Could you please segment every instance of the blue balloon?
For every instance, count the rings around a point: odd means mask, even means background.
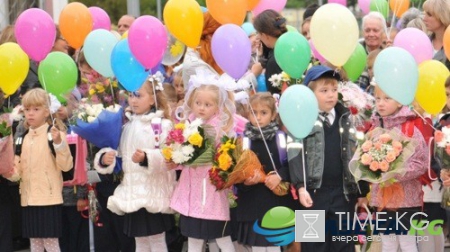
[[[249,36],[253,34],[256,34],[256,31],[252,23],[248,22],[246,22],[241,25],[241,28],[246,32],[247,36]]]
[[[142,64],[138,62],[136,58],[132,54],[128,42],[128,37],[118,42],[114,48],[112,52],[111,59],[111,63],[112,69],[114,73],[118,80],[121,84],[126,90],[131,92],[136,91],[141,87],[147,78],[149,73],[147,72]]]
[[[118,40],[112,33],[106,30],[102,29],[98,29],[89,33],[84,42],[83,50],[86,60],[91,67],[100,74],[105,77],[113,77],[114,75],[111,65],[111,54]]]
[[[398,47],[390,47],[381,51],[374,62],[374,75],[375,81],[380,89],[388,96],[400,103],[407,106],[413,102],[417,88],[419,74],[418,67],[414,58],[409,52],[402,48]]]
[[[309,135],[318,117],[319,110],[318,106],[318,102],[313,92],[307,86],[295,84],[289,87],[285,90],[281,96],[279,104],[279,113],[282,121],[288,130],[295,138],[302,139]]]

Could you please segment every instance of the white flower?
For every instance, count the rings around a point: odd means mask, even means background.
[[[181,164],[189,160],[189,157],[186,157],[182,152],[178,150],[174,150],[172,153],[172,158],[173,162],[177,164]]]
[[[106,110],[110,111],[111,112],[118,112],[120,110],[121,106],[117,104],[113,104],[115,105],[111,105],[106,108]]]
[[[22,107],[21,105],[17,105],[12,111],[10,115],[10,118],[14,121],[20,121],[22,120],[24,116],[23,117]]]
[[[94,121],[95,121],[96,117],[90,116],[87,117],[87,122],[90,123]]]
[[[84,112],[82,112],[78,114],[78,119],[82,120],[86,115],[86,113]]]
[[[282,78],[282,74],[273,74],[268,80],[270,81],[273,87],[280,87],[281,85]]]
[[[195,150],[193,147],[193,146],[190,145],[186,145],[182,147],[181,150],[184,155],[187,156],[191,157]]]

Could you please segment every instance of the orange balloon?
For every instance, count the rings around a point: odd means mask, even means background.
[[[62,35],[69,45],[78,50],[83,44],[86,37],[91,31],[93,27],[93,20],[91,15],[88,9],[84,4],[77,2],[72,2],[65,6],[60,15],[59,20],[59,27]]]
[[[164,8],[163,15],[165,24],[167,28],[173,36],[182,42],[187,46],[193,48],[197,47],[199,44],[203,29],[203,13],[201,9],[199,4],[194,0],[169,0],[166,4]]]
[[[247,11],[250,11],[257,6],[260,1],[261,0],[247,0]]]
[[[406,12],[409,8],[410,4],[410,0],[390,0],[389,3],[389,5],[394,14],[399,18],[403,15],[402,14]]]
[[[226,24],[230,23],[235,24],[239,26],[243,24],[246,16],[247,4],[245,1],[239,0],[206,0],[206,5],[208,10],[212,16],[215,20],[222,24]]]
[[[445,54],[448,60],[449,59],[450,61],[450,29],[447,27],[444,34],[443,41],[443,45]]]

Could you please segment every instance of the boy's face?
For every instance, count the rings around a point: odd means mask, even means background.
[[[338,101],[338,85],[337,80],[331,79],[320,79],[316,80],[317,84],[316,88],[313,91],[318,101],[319,109],[320,110],[324,112],[329,112],[334,108]]]
[[[446,101],[446,105],[449,110],[450,108],[450,87],[448,87],[444,90],[446,90],[446,97],[447,97]]]

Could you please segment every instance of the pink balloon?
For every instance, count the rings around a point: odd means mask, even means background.
[[[313,44],[312,40],[311,39],[308,41],[312,52],[313,56],[323,64],[327,62],[325,58],[317,51]]]
[[[328,3],[335,3],[340,4],[346,7],[347,7],[347,0],[328,0]]]
[[[50,52],[54,44],[56,36],[56,27],[50,15],[46,12],[37,8],[32,8],[26,10],[20,14],[15,24],[14,31],[17,42],[30,58],[38,62],[42,61]]]
[[[358,0],[358,5],[360,9],[361,9],[364,14],[368,14],[370,11],[370,2],[372,1],[368,0]]]
[[[168,41],[168,36],[166,30],[161,21],[152,16],[146,15],[138,18],[134,21],[128,32],[129,46],[132,53],[136,58],[146,69],[150,69],[157,65],[162,59],[166,50]]]
[[[431,60],[433,56],[433,47],[431,41],[427,35],[423,31],[416,28],[405,28],[400,31],[396,36],[393,43],[394,46],[402,48],[409,52],[414,58],[418,66],[422,62],[426,60]]]
[[[260,0],[260,1],[256,7],[252,10],[253,15],[256,16],[258,15],[265,10],[270,9],[272,9],[278,12],[279,12],[284,9],[284,8],[286,4],[287,0]]]
[[[94,7],[89,7],[88,9],[92,17],[93,21],[93,28],[92,30],[100,29],[104,29],[109,31],[111,28],[111,22],[109,17],[107,13],[103,9],[99,7],[93,6]]]

